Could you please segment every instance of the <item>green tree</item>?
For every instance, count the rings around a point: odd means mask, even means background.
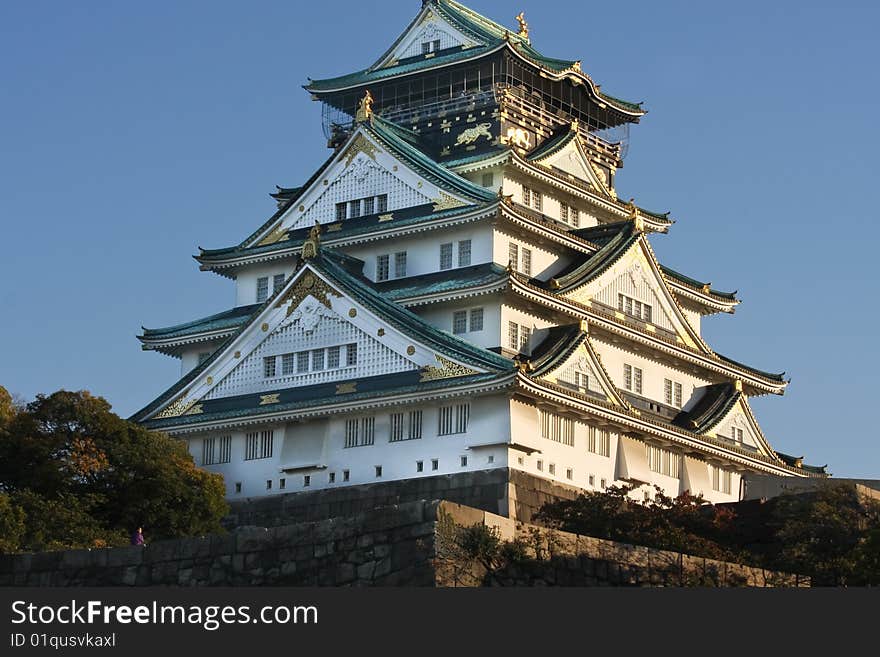
[[[222,477],[197,469],[184,443],[159,432],[151,432],[112,413],[109,403],[86,392],[60,391],[48,396],[40,395],[22,410],[13,413],[0,428],[0,490],[25,513],[25,530],[20,539],[20,549],[119,543],[137,527],[142,526],[150,539],[207,533],[220,530],[219,520],[227,511]]]

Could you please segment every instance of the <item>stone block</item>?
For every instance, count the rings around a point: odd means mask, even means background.
[[[124,567],[136,565],[147,562],[145,558],[147,549],[151,547],[146,548],[139,546],[131,546],[127,547],[112,548],[107,550],[107,567],[111,568],[116,567]]]
[[[251,529],[239,530],[235,533],[235,552],[248,552],[261,551],[269,548],[272,542],[273,537],[267,528],[249,528]]]
[[[358,579],[363,580],[372,580],[376,565],[376,561],[369,561],[364,563],[363,563],[357,567],[357,575]]]
[[[140,566],[128,566],[122,571],[121,584],[125,586],[135,586],[137,583]]]

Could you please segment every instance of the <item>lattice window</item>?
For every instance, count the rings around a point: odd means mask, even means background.
[[[345,427],[345,448],[374,445],[375,437],[375,417],[367,417],[347,419]]]
[[[513,242],[509,242],[509,266],[513,269],[517,271],[519,270],[519,248],[517,244]]]
[[[349,201],[349,218],[357,218],[361,216],[361,199],[357,199]]]
[[[712,477],[712,484],[713,490],[727,494],[731,494],[732,488],[732,473],[729,471],[719,467],[713,466],[709,466]]]
[[[471,262],[472,248],[472,243],[470,239],[466,240],[462,240],[458,242],[458,263],[459,267],[470,266]]]
[[[624,364],[624,389],[641,394],[642,392],[642,369],[628,364]]]
[[[413,410],[408,412],[394,413],[390,415],[390,435],[389,440],[392,442],[420,439],[422,436],[422,410]]]
[[[470,332],[482,331],[484,326],[484,308],[475,308],[470,310]]]
[[[646,445],[647,459],[650,470],[654,472],[675,478],[679,478],[680,459],[680,455],[672,451],[650,445]]]
[[[449,435],[466,433],[469,421],[470,406],[467,403],[440,407],[438,418],[438,435]]]
[[[440,269],[443,270],[451,269],[453,265],[453,244],[451,243],[440,244]]]
[[[395,253],[394,264],[394,272],[396,278],[401,278],[406,276],[407,264],[407,252],[399,252]]]
[[[532,330],[531,327],[524,326],[520,326],[520,350],[526,346],[530,339]]]
[[[257,303],[262,303],[268,299],[269,281],[268,277],[259,277],[257,280],[257,286],[256,299]]]
[[[357,353],[358,347],[357,343],[351,343],[346,346],[346,362],[347,366],[353,366],[357,364]]]
[[[731,428],[731,437],[736,443],[743,444],[744,434],[743,429],[733,426]]]
[[[336,210],[335,217],[337,221],[341,221],[347,219],[347,202],[342,202],[340,203],[336,203]]]
[[[338,368],[340,363],[340,346],[330,347],[327,351],[327,362],[328,368],[333,369]]]
[[[229,463],[231,460],[231,451],[232,435],[221,436],[219,440],[219,451],[217,461],[217,463]]]
[[[519,338],[519,325],[515,322],[509,320],[508,327],[508,343],[510,348],[513,349],[518,350],[520,345]]]
[[[606,429],[602,429],[592,426],[588,426],[587,433],[587,450],[592,453],[606,457],[610,456],[610,432]]]
[[[263,358],[263,373],[264,377],[269,378],[275,377],[276,373],[276,358],[277,357],[273,356]]]
[[[216,443],[215,438],[204,438],[202,445],[202,465],[211,465],[217,462],[215,452]]]
[[[306,351],[296,353],[296,367],[297,373],[305,373],[309,371],[309,353],[310,352]]]
[[[369,215],[374,214],[375,210],[375,197],[369,197],[364,199],[364,214]]]
[[[324,370],[325,366],[325,350],[323,349],[312,350],[312,371],[319,371]]]
[[[245,460],[255,460],[268,458],[272,457],[274,449],[274,430],[265,430],[260,432],[253,432],[246,434],[245,445]]]
[[[570,446],[574,446],[574,421],[569,418],[565,418],[553,413],[542,411],[540,412],[541,430],[541,434],[543,438],[564,444]]]
[[[520,272],[526,275],[531,276],[532,266],[532,253],[531,249],[523,247],[521,253],[521,265]]]
[[[467,323],[468,315],[467,311],[457,311],[453,313],[452,329],[453,334],[462,334],[467,332]]]
[[[285,281],[285,274],[277,274],[273,276],[273,294],[277,293],[283,286]]]
[[[388,209],[388,194],[381,194],[376,197],[377,213],[385,213]],[[401,207],[407,207],[402,205]]]
[[[664,379],[664,400],[667,405],[674,406],[677,408],[681,408],[682,404],[682,384],[678,382],[668,379]]]
[[[376,281],[385,281],[389,279],[389,260],[390,256],[387,254],[377,255],[376,262]]]
[[[493,186],[494,177],[492,172],[482,174],[482,186],[488,188]]]

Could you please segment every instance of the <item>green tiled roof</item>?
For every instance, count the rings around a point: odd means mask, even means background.
[[[375,288],[384,296],[395,301],[407,298],[477,287],[501,281],[507,278],[506,269],[494,263],[487,263],[468,267],[431,273],[426,275],[414,276],[374,284]]]
[[[786,372],[778,373],[771,373],[760,370],[722,355],[716,351],[715,354],[718,358],[732,365],[750,371],[763,377],[783,384],[785,381],[784,376]]]
[[[689,286],[702,289],[710,283],[705,283],[687,276],[668,267],[661,265],[663,273]],[[736,301],[736,291],[732,292],[724,292],[710,288],[710,294],[733,301]]]
[[[558,286],[549,288],[547,283],[537,281],[533,282],[557,293],[564,293],[582,285],[603,272],[627,252],[640,238],[631,220],[571,231],[586,240],[601,245],[599,251],[590,255],[584,255],[552,278]]]
[[[582,329],[580,323],[552,327],[548,329],[548,334],[542,342],[533,348],[529,361],[532,368],[530,372],[531,376],[540,376],[551,371],[567,360],[570,356],[586,339],[587,335]]]
[[[742,397],[742,393],[736,390],[732,383],[726,382],[709,385],[703,395],[689,411],[682,411],[673,419],[673,423],[696,433],[702,433],[719,422]]]
[[[803,463],[803,457],[795,457],[775,450],[775,454],[784,462],[789,466],[798,468],[816,474],[827,475],[827,464],[822,466],[808,465]]]
[[[224,329],[236,328],[244,324],[263,304],[253,304],[251,305],[239,306],[213,315],[188,322],[168,327],[152,329],[142,327],[143,335],[138,338],[143,341],[166,340],[206,332]]]

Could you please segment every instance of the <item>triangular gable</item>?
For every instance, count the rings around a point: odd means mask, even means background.
[[[365,303],[346,294],[332,278],[307,262],[262,309],[202,367],[198,368],[181,393],[171,394],[151,412],[139,419],[157,419],[202,413],[200,402],[217,399],[337,381],[337,394],[355,392],[357,380],[419,369],[423,381],[484,373],[487,369],[471,363],[465,363],[391,324]],[[297,372],[297,353],[309,352],[309,372]],[[330,367],[328,350],[339,346],[340,367]],[[275,373],[268,377],[264,369],[264,358],[274,358]],[[323,369],[315,369],[312,352],[322,349]],[[350,366],[346,364],[349,345],[356,345],[356,363]],[[277,402],[277,395],[267,394],[261,404],[270,405]],[[284,368],[284,354],[292,354],[287,375]]]
[[[417,168],[397,157],[363,123],[354,133],[324,169],[277,220],[253,238],[249,246],[271,242],[276,235],[281,240],[287,231],[313,226],[317,222],[326,225],[336,221],[336,204],[387,195],[387,213],[399,209],[434,203],[436,210],[467,205],[474,202],[457,191],[442,187],[419,172]],[[374,213],[380,209],[375,205]]]
[[[616,194],[610,185],[604,172],[592,163],[577,132],[577,126],[573,125],[567,137],[563,137],[558,145],[550,149],[548,153],[535,158],[529,157],[529,160],[539,165],[560,170],[586,182],[596,190],[605,195],[616,199]]]
[[[744,394],[739,394],[736,402],[732,404],[729,410],[713,424],[704,428],[701,434],[717,437],[727,441],[734,440],[734,444],[749,449],[755,449],[764,455],[774,459],[777,458],[760,428]],[[738,430],[735,438],[732,431],[733,427]],[[742,442],[738,438],[740,430],[742,434]]]
[[[651,306],[649,324],[674,333],[682,344],[711,353],[687,319],[661,274],[646,239],[642,235],[626,252],[600,274],[582,285],[560,293],[563,297],[587,305],[595,301],[611,308],[623,320],[628,316],[619,310],[621,294],[634,300]],[[592,257],[601,257],[600,252]]]
[[[375,70],[395,65],[402,59],[423,55],[422,43],[430,43],[430,53],[456,47],[468,48],[480,45],[486,45],[469,36],[450,21],[437,13],[430,3],[426,3],[420,12],[385,54],[369,70]]]
[[[601,362],[586,332],[585,322],[577,333],[571,332],[567,335],[560,332],[556,341],[549,335],[547,339],[556,342],[530,364],[528,370],[531,376],[584,394],[601,396],[607,402],[624,407],[629,406],[613,383]],[[538,350],[543,345],[537,345]]]

